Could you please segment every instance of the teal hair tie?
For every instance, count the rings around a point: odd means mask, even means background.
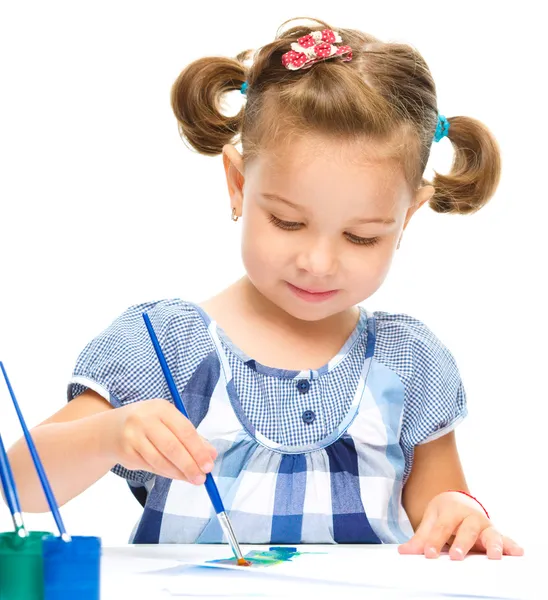
[[[449,122],[445,116],[438,114],[438,120],[434,137],[434,142],[439,142],[444,137],[448,135],[449,127],[450,126]]]
[[[241,94],[245,95],[247,91],[248,87],[248,83],[246,80],[241,86],[240,90]]]

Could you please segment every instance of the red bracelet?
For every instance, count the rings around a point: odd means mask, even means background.
[[[478,499],[466,492],[461,490],[449,490],[447,491],[460,493],[465,495],[477,502],[481,507],[485,513],[488,518],[490,519],[490,517],[486,509],[485,508]]]

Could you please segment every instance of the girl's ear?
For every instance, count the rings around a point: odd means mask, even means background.
[[[418,189],[415,194],[412,205],[410,207],[407,212],[404,224],[403,229],[405,229],[409,221],[414,213],[424,204],[430,200],[435,192],[435,188],[429,184]]]
[[[238,217],[242,216],[243,190],[244,179],[243,170],[243,158],[236,148],[232,144],[228,144],[223,147],[223,162],[233,216]]]

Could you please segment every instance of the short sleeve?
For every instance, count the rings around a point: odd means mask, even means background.
[[[150,378],[151,366],[155,364],[152,347],[142,315],[155,307],[156,303],[146,303],[130,307],[112,322],[106,329],[87,344],[78,357],[68,388],[68,400],[70,401],[88,388],[95,391],[111,403],[115,408],[136,401],[149,398],[160,397],[163,389],[161,376],[156,375]]]
[[[404,403],[402,417],[400,440],[410,467],[414,447],[434,440],[452,431],[467,415],[466,392],[454,356],[433,332],[420,320],[405,314],[393,314],[380,312],[377,320],[379,324],[379,340],[384,360],[397,372],[404,385]]]
[[[161,346],[167,356],[178,350],[174,346],[172,322],[176,313],[176,301],[162,301],[135,305],[127,309],[102,332],[88,343],[78,357],[68,388],[67,394],[69,402],[87,389],[92,389],[108,401],[116,408],[138,401],[155,398],[170,398],[169,392],[143,319],[143,313],[148,313]],[[130,471],[117,464],[112,470],[132,483],[143,484],[154,477],[152,473],[141,471]]]

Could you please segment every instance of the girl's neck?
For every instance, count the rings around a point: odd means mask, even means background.
[[[305,321],[296,319],[278,307],[258,292],[248,278],[245,277],[233,284],[216,296],[199,304],[218,324],[230,340],[248,356],[267,366],[292,370],[318,369],[332,359],[342,347],[356,327],[359,317],[359,309],[354,307],[320,321]]]
[[[228,319],[232,320],[229,315],[238,320],[238,316],[252,322],[257,322],[275,326],[278,331],[285,331],[292,336],[302,336],[323,338],[332,336],[335,332],[336,337],[349,335],[355,327],[359,318],[359,309],[355,306],[326,318],[318,321],[307,321],[295,318],[272,302],[258,291],[246,275],[214,297],[200,304],[223,327],[222,320]]]

